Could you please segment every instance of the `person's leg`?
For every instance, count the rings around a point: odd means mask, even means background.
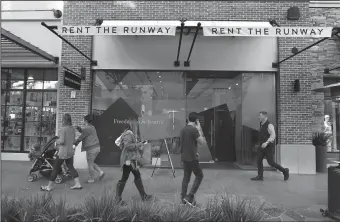
[[[86,151],[86,154],[88,166],[88,170],[90,177],[88,181],[90,183],[94,183],[95,170],[96,171],[100,172],[100,178],[101,180],[104,174],[104,173],[94,162],[98,154],[99,154],[100,148],[95,148],[97,149],[94,149]]]
[[[61,171],[61,167],[64,161],[63,159],[56,159],[54,163],[52,172],[50,178],[50,180],[47,186],[42,186],[41,189],[43,190],[50,191],[52,188],[52,186],[54,182],[57,177],[57,176]]]
[[[190,162],[183,162],[183,166],[184,174],[182,182],[181,199],[183,203],[184,199],[187,195],[188,184],[189,184],[191,178],[192,170]]]
[[[136,168],[131,171],[133,174],[135,179],[134,180],[135,185],[143,201],[148,201],[152,199],[154,197],[151,195],[146,194],[141,177],[141,175],[138,169]]]
[[[272,167],[273,167],[282,172],[284,176],[284,180],[288,180],[289,178],[289,170],[288,168],[284,168],[280,165],[275,162],[274,159],[274,147],[268,147],[264,149],[265,155],[267,159],[268,164]]]
[[[73,164],[74,160],[74,158],[72,157],[70,158],[65,160],[66,164],[66,165],[68,168],[70,172],[70,174],[74,179],[75,185],[70,189],[81,189],[82,187],[80,183],[79,176],[78,172],[75,169]]]
[[[122,194],[125,187],[126,181],[128,180],[131,170],[131,166],[129,166],[123,165],[122,170],[123,171],[121,180],[117,182],[116,189],[115,199],[117,202],[121,202],[122,200]]]
[[[190,204],[193,204],[194,201],[194,197],[203,179],[203,173],[198,160],[191,162],[191,167],[193,172],[195,176],[195,180],[194,181],[191,189],[189,194],[188,194],[187,198],[183,199]]]
[[[258,147],[257,162],[258,171],[258,175],[255,177],[250,179],[253,180],[263,180],[263,160],[265,156],[265,153],[263,149],[264,148]]]

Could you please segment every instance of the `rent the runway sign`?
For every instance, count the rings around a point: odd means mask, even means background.
[[[316,37],[320,38],[321,37],[331,37],[332,33],[332,27],[203,27],[203,32],[204,36],[259,36],[282,37]]]
[[[58,28],[59,34],[64,35],[160,35],[175,36],[176,32],[176,26],[63,26]]]

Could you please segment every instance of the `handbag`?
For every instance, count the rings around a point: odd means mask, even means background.
[[[121,136],[120,136],[115,140],[115,144],[119,147],[121,143]]]

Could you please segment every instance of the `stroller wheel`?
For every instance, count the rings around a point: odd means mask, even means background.
[[[32,174],[28,176],[28,182],[33,182],[37,180],[38,176],[36,174]]]
[[[56,179],[55,178],[55,183],[59,184],[63,182],[63,180],[62,176],[58,175]]]

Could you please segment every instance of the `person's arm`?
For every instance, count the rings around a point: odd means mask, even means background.
[[[274,127],[272,124],[269,124],[268,127],[268,132],[270,135],[269,139],[265,142],[268,144],[271,143],[275,143],[274,142],[276,138],[276,135]]]
[[[77,145],[82,141],[88,136],[90,135],[90,130],[88,128],[84,128],[80,130],[77,131],[81,132],[81,134],[76,140],[74,143],[74,145]]]
[[[142,146],[142,144],[140,143],[136,143],[135,144],[134,139],[132,135],[124,135],[121,140],[121,145],[122,145],[124,149],[126,149],[130,151],[137,151],[140,146]]]
[[[196,137],[196,141],[197,139],[198,144],[203,145],[204,143],[204,138],[203,133],[200,127],[197,129]]]
[[[56,144],[60,145],[64,145],[65,143],[65,129],[63,128],[61,128],[59,134],[59,138],[56,142]]]

